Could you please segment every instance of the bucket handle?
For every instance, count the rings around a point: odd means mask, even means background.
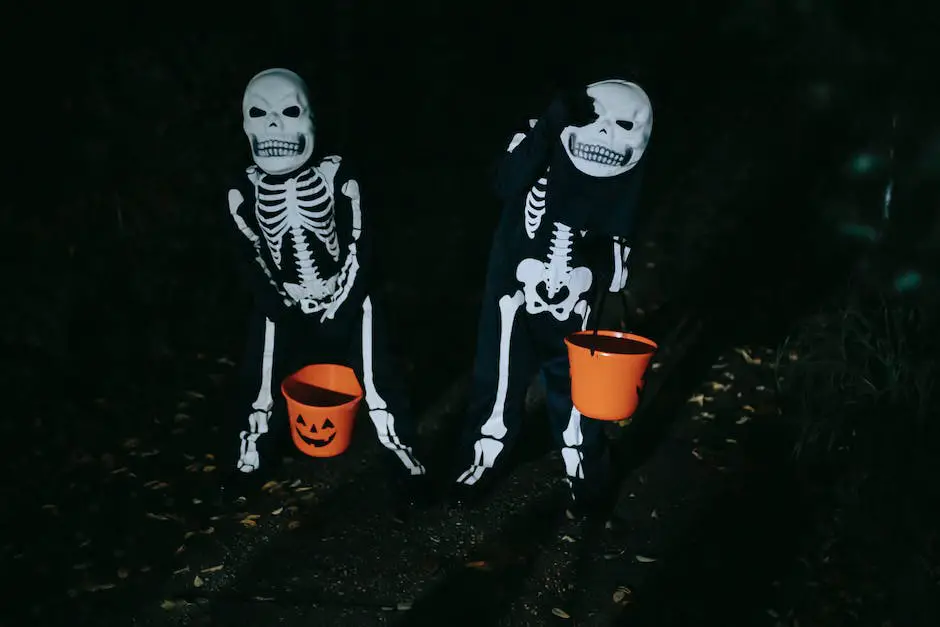
[[[596,348],[596,339],[598,335],[601,320],[601,316],[609,290],[604,286],[602,282],[598,282],[599,298],[592,337],[595,338],[590,350],[590,354],[593,358]],[[618,290],[623,306],[625,315],[629,308],[629,303],[626,295],[625,290]]]

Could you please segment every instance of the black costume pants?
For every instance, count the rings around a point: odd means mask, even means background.
[[[575,503],[589,508],[605,506],[610,495],[610,472],[607,445],[602,423],[582,416],[572,405],[570,371],[564,337],[585,327],[585,316],[573,311],[565,321],[557,321],[549,312],[527,314],[522,291],[515,288],[496,289],[496,281],[488,280],[480,319],[471,395],[467,419],[472,428],[465,436],[461,451],[473,460],[457,478],[457,482],[470,487],[485,479],[518,437],[523,417],[527,389],[536,374],[542,373],[546,385],[548,414],[554,439],[561,452]]]
[[[240,440],[237,467],[244,472],[250,472],[264,466],[266,460],[274,460],[289,441],[289,419],[280,386],[285,377],[307,365],[319,363],[335,363],[352,367],[364,389],[364,401],[373,425],[393,467],[406,475],[422,475],[426,469],[417,459],[413,449],[414,427],[410,404],[396,365],[391,358],[381,315],[370,297],[366,297],[360,306],[341,310],[334,319],[320,322],[320,313],[306,315],[298,311],[290,313],[276,323],[257,310],[252,313],[246,352],[243,358],[236,415]]]

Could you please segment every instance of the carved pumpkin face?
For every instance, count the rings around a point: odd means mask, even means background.
[[[336,435],[336,430],[334,424],[328,417],[319,425],[314,424],[312,420],[306,419],[299,413],[294,423],[295,432],[305,444],[317,448],[325,447],[332,443]]]

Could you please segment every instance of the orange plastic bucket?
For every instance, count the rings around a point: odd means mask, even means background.
[[[357,410],[363,396],[363,390],[353,370],[345,366],[330,364],[308,365],[283,380],[281,389],[286,401],[291,424],[291,433],[294,444],[304,454],[314,457],[331,457],[339,455],[347,449],[351,440]]]
[[[573,404],[583,416],[605,421],[617,421],[629,418],[636,410],[639,400],[639,391],[644,387],[644,376],[651,359],[658,348],[656,343],[645,337],[617,331],[599,330],[588,330],[574,333],[565,338],[568,351],[571,379],[571,392]]]

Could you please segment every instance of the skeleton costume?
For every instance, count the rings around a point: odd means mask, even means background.
[[[617,79],[593,83],[572,100],[556,99],[539,121],[530,120],[528,133],[515,134],[497,170],[496,188],[505,207],[491,249],[478,334],[477,347],[464,453],[470,462],[457,477],[457,493],[466,492],[485,478],[519,433],[528,385],[536,373],[545,377],[548,412],[556,442],[561,451],[575,504],[589,509],[606,505],[610,493],[606,447],[601,422],[582,417],[571,401],[569,365],[564,337],[588,326],[591,296],[601,287],[615,293],[624,289],[627,277],[627,258],[637,217],[636,202],[640,181],[641,160],[652,129],[652,109],[646,93],[635,84]]]
[[[305,83],[295,73],[282,69],[270,69],[251,79],[243,97],[244,130],[249,140],[254,163],[228,192],[231,232],[245,279],[252,289],[255,303],[243,367],[240,404],[236,415],[240,423],[237,469],[248,474],[262,466],[271,446],[269,429],[286,434],[285,402],[274,403],[284,377],[310,363],[339,363],[351,366],[362,383],[371,420],[391,462],[407,476],[424,476],[425,470],[409,444],[412,440],[410,408],[387,351],[380,312],[368,290],[371,268],[370,225],[362,207],[359,185],[339,156],[314,161],[314,125]]]

